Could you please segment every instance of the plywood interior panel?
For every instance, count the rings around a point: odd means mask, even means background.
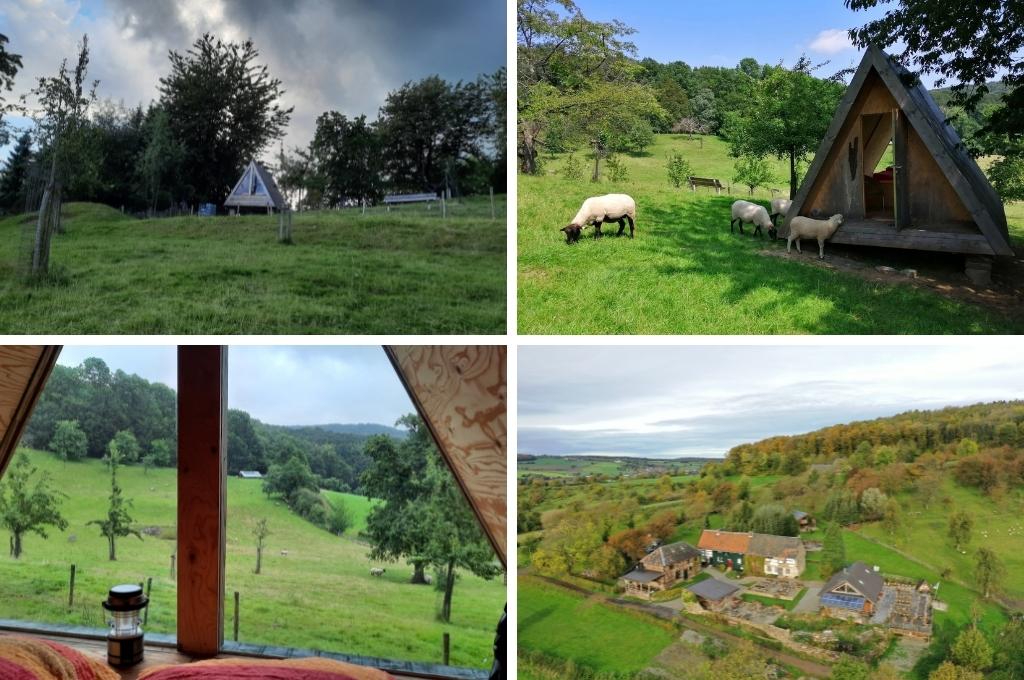
[[[0,478],[4,472],[18,445],[20,438],[59,354],[60,346],[26,345],[0,345]]]
[[[430,429],[439,448],[458,481],[502,563],[506,563],[507,404],[506,351],[505,346],[388,346],[386,350],[421,415]]]

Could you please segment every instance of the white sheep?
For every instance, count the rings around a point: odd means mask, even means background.
[[[786,216],[792,203],[792,200],[783,198],[775,198],[770,201],[771,207],[769,215],[774,225],[776,222],[776,218],[780,216],[784,219]]]
[[[380,577],[386,572],[386,568],[380,568],[374,567],[369,570],[371,576],[375,576]]]
[[[737,200],[732,205],[731,213],[732,217],[730,224],[730,232],[733,233],[733,225],[738,222],[740,233],[743,234],[743,223],[752,223],[755,227],[755,234],[762,233],[762,228],[773,230],[773,224],[766,209],[762,206],[745,200]]]
[[[579,240],[582,229],[592,224],[595,228],[594,239],[601,237],[601,224],[608,222],[618,222],[619,226],[618,235],[623,235],[628,220],[631,239],[634,235],[636,208],[635,202],[630,196],[623,194],[609,194],[601,196],[587,198],[570,224],[560,230],[566,234],[566,243],[573,243]]]
[[[836,214],[826,220],[821,220],[800,216],[794,217],[790,223],[787,244],[787,254],[794,240],[796,241],[798,253],[801,253],[800,238],[812,238],[817,240],[819,247],[819,258],[824,260],[824,242],[831,237],[844,221],[842,214]]]

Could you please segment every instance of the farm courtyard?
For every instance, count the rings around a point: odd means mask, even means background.
[[[628,174],[624,181],[612,182],[606,167],[598,184],[589,183],[589,158],[575,157],[583,169],[583,179],[566,179],[565,168],[571,163],[564,154],[546,158],[541,176],[518,176],[518,331],[528,334],[925,334],[1017,333],[1024,330],[1024,263],[1024,205],[1007,205],[1011,240],[1018,257],[996,265],[992,289],[973,289],[962,273],[962,258],[950,255],[862,249],[826,244],[824,264],[818,262],[816,243],[805,241],[803,255],[785,253],[785,242],[753,236],[750,224],[743,235],[729,232],[730,204],[738,198],[750,198],[745,187],[732,186],[730,195],[670,186],[666,169],[667,155],[678,151],[692,164],[693,175],[731,181],[734,159],[729,156],[727,143],[716,137],[661,134],[644,154],[618,157]],[[637,202],[636,239],[615,237],[616,225],[606,225],[604,238],[594,242],[590,229],[577,245],[567,246],[560,228],[569,222],[586,196],[620,192],[630,194]],[[785,163],[772,159],[779,196],[784,196]],[[916,269],[919,278],[877,272],[876,266]],[[767,206],[770,193],[760,189],[753,199]]]
[[[65,233],[54,237],[49,278],[37,283],[26,283],[21,270],[29,248],[34,214],[0,218],[0,331],[15,334],[499,334],[506,330],[506,229],[504,196],[498,199],[493,220],[488,198],[449,203],[447,219],[440,216],[440,207],[406,206],[389,214],[379,207],[363,216],[358,209],[294,213],[293,245],[277,244],[278,216],[190,217],[137,220],[100,204],[72,203],[64,206]]]

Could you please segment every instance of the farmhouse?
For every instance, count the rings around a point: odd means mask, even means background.
[[[689,543],[678,542],[659,547],[643,557],[639,563],[633,570],[621,577],[620,581],[627,595],[648,598],[653,592],[669,589],[681,580],[689,580],[701,570],[701,553]]]
[[[715,530],[704,530],[698,543],[705,563],[753,575],[771,575],[797,579],[806,567],[806,551],[802,542],[799,538],[744,532],[731,532]]]
[[[269,213],[275,209],[282,210],[289,207],[267,168],[253,159],[243,172],[240,178],[225,201],[225,207],[240,210],[244,208],[264,209]]]
[[[874,614],[877,606],[883,597],[884,583],[882,575],[862,562],[857,561],[832,576],[822,589],[820,596],[821,611],[827,615],[841,616],[852,612],[867,616]]]
[[[875,46],[869,46],[780,229],[780,237],[787,237],[792,219],[797,216],[824,217],[839,213],[846,219],[830,240],[834,243],[957,253],[969,256],[968,270],[991,266],[991,256],[1013,256],[1002,202],[920,80]],[[881,163],[890,147],[894,156],[891,164]]]
[[[177,610],[175,636],[154,636],[145,647],[145,660],[122,673],[93,658],[104,654],[109,629],[60,626],[33,621],[0,620],[0,675],[4,677],[37,677],[29,668],[61,668],[61,677],[136,678],[140,672],[159,664],[190,664],[187,671],[175,669],[174,678],[243,677],[254,679],[314,677],[373,680],[427,678],[486,680],[488,672],[439,664],[350,655],[343,650],[313,651],[225,641],[226,604],[227,500],[228,347],[184,345],[177,348],[177,478],[176,555],[176,587],[170,607]],[[504,346],[385,346],[385,352],[466,501],[502,566],[506,559],[506,356]],[[0,477],[10,462],[61,351],[60,346],[0,346]],[[496,672],[505,675],[505,622],[502,610],[492,611],[496,631]],[[302,627],[305,614],[300,602],[290,611],[285,625]],[[136,622],[116,624],[133,631],[135,644],[142,648]],[[190,662],[217,656],[213,669]],[[334,611],[338,619],[360,616],[360,611]]]

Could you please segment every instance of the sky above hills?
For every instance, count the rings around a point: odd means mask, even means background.
[[[776,435],[797,434],[834,424],[891,415],[909,410],[1024,398],[1024,363],[1001,351],[979,351],[978,346],[947,345],[907,347],[867,346],[804,347],[799,346],[581,347],[520,347],[518,359],[518,454],[607,455],[665,458],[684,456],[721,457],[733,446]]]
[[[252,38],[272,76],[283,80],[285,106],[296,107],[285,144],[305,146],[311,139],[316,117],[328,110],[375,119],[387,93],[406,83],[435,74],[452,81],[475,79],[480,73],[492,73],[506,63],[506,5],[504,0],[201,0],[4,0],[0,5],[0,32],[10,38],[9,51],[23,55],[24,68],[16,77],[15,94],[29,91],[38,77],[54,73],[65,56],[74,63],[77,44],[87,32],[92,49],[89,77],[100,79],[98,95],[133,106],[157,98],[158,79],[169,71],[168,50],[185,51],[204,31],[237,42]]]
[[[229,407],[244,410],[263,422],[282,425],[306,425],[336,423],[377,423],[392,426],[399,417],[415,410],[395,372],[382,349],[376,346],[230,346],[228,356]],[[98,357],[104,360],[113,372],[118,369],[176,389],[176,347],[169,346],[64,346],[58,361],[60,365],[75,367],[88,357]]]

